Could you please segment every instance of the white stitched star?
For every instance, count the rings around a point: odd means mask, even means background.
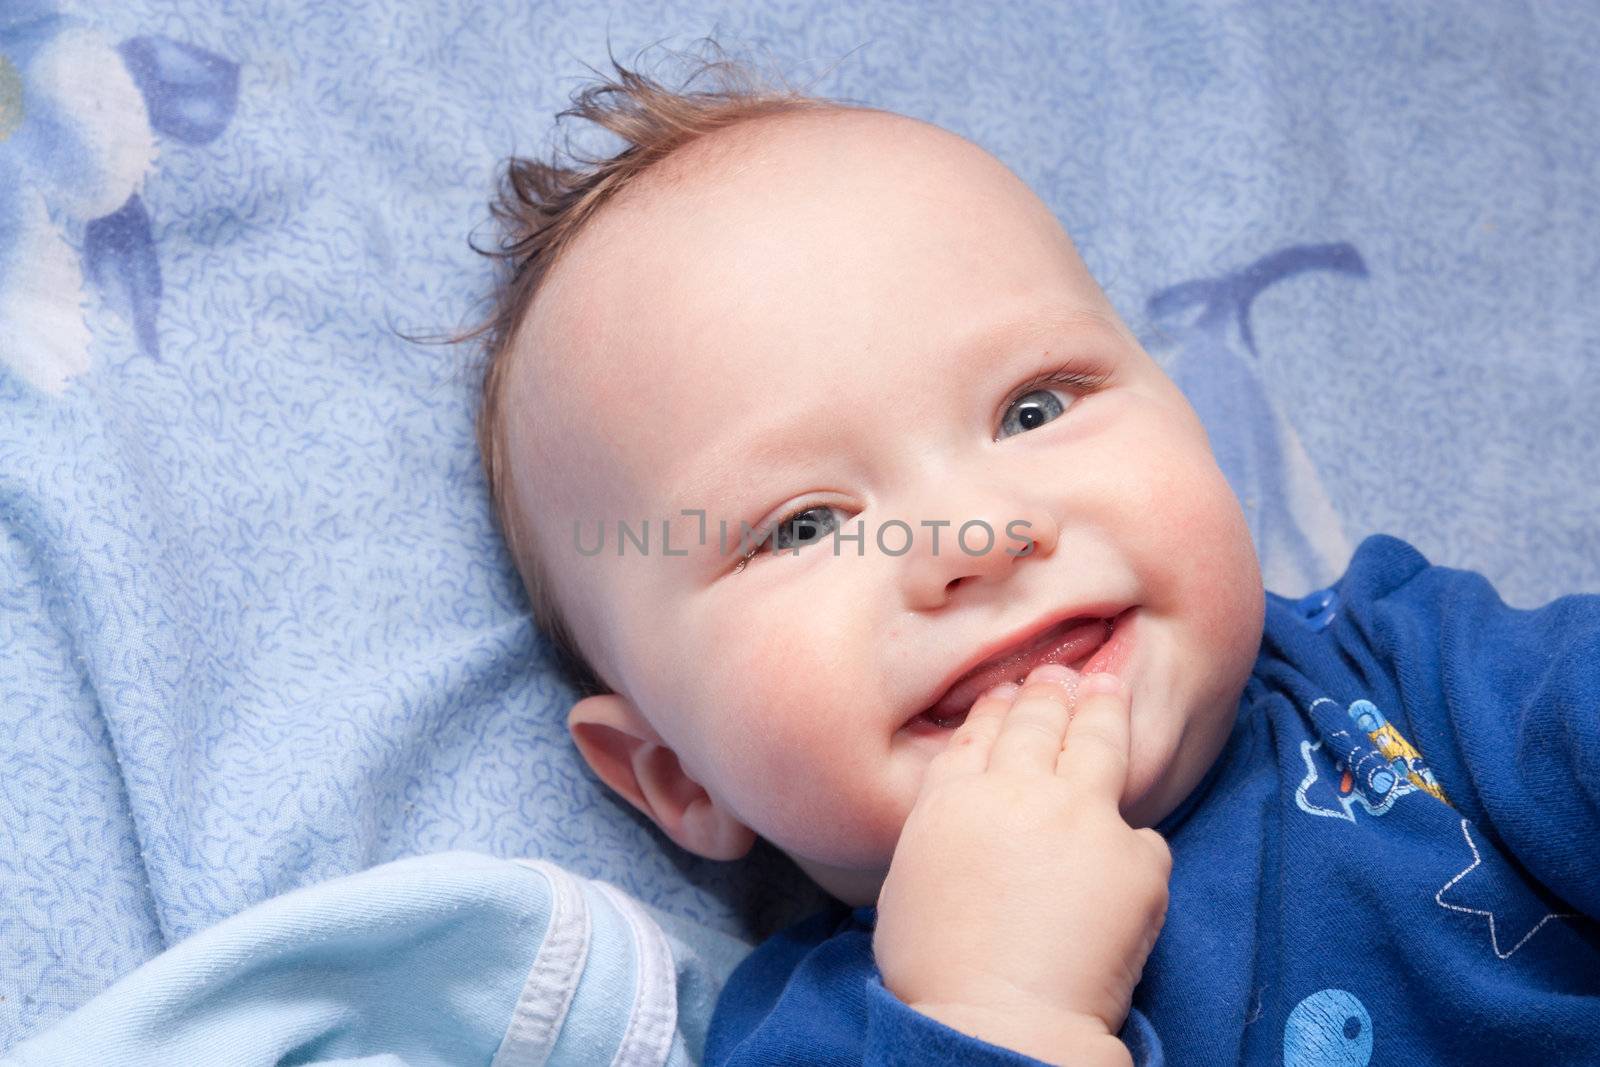
[[[1488,919],[1492,949],[1500,960],[1508,959],[1542,928],[1551,919],[1575,917],[1572,913],[1545,913],[1509,950],[1501,951],[1494,911],[1446,903],[1442,896],[1481,864],[1481,857],[1471,835],[1469,820],[1461,819],[1462,832],[1473,855],[1473,862],[1447,882],[1435,895],[1436,902],[1447,909],[1467,914],[1482,915]]]

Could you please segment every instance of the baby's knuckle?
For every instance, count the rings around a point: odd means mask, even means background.
[[[1022,715],[1009,718],[1006,725],[1007,730],[1015,733],[1022,732],[1034,733],[1047,737],[1059,737],[1061,732],[1060,724],[1034,715]]]
[[[1151,904],[1159,910],[1164,911],[1170,898],[1170,886],[1168,881],[1164,879],[1156,879],[1146,888],[1147,897]]]
[[[1170,846],[1164,837],[1153,829],[1145,828],[1138,831],[1138,835],[1142,840],[1146,850],[1152,861],[1169,869],[1171,864],[1171,851]]]
[[[1165,884],[1151,880],[1143,882],[1131,892],[1129,901],[1134,914],[1143,914],[1148,922],[1165,911],[1168,901],[1168,897]]]
[[[987,776],[985,798],[992,801],[997,807],[1018,811],[1047,806],[1040,790],[1034,787],[1027,778],[1021,778],[1008,774],[992,774]]]
[[[1068,745],[1083,750],[1091,750],[1095,759],[1112,766],[1122,766],[1126,761],[1125,750],[1118,742],[1099,730],[1087,729],[1069,737]]]

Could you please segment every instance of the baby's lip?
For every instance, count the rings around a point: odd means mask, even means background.
[[[1034,668],[1046,662],[1070,666],[1084,662],[1108,640],[1115,618],[1128,609],[1124,604],[1097,604],[1062,610],[979,650],[938,688],[911,719],[927,714],[944,720],[964,714],[983,693],[1002,682],[1021,680]]]

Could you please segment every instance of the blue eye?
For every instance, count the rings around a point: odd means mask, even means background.
[[[772,553],[795,549],[815,543],[837,528],[839,523],[817,518],[819,514],[825,517],[840,513],[840,509],[827,506],[812,506],[797,511],[785,517],[776,525],[741,559],[733,573],[740,571],[758,554],[763,552]]]
[[[1006,431],[1008,427],[1015,427],[1018,433],[1034,429],[1059,417],[1066,409],[1053,390],[1036,389],[1015,400],[1008,408],[1002,423],[1000,437],[1011,436]]]
[[[1032,430],[1059,417],[1066,409],[1057,395],[1063,391],[1041,388],[1049,384],[1065,385],[1072,395],[1094,393],[1110,379],[1109,373],[1078,364],[1069,364],[1035,376],[1018,387],[1006,404],[997,439],[1013,435],[1005,431],[1014,427],[1017,433]]]
[[[830,523],[813,517],[818,515],[831,516],[840,509],[824,506],[813,506],[787,516],[772,532],[769,538],[772,551],[780,551],[808,545],[822,538],[837,528],[837,523]]]

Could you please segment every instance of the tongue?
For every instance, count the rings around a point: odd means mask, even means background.
[[[1084,661],[1108,639],[1111,627],[1108,619],[1067,620],[1049,629],[1028,646],[1009,653],[981,666],[953,687],[928,713],[937,719],[948,719],[964,714],[983,693],[1002,682],[1021,682],[1035,667],[1048,663],[1066,666]]]

